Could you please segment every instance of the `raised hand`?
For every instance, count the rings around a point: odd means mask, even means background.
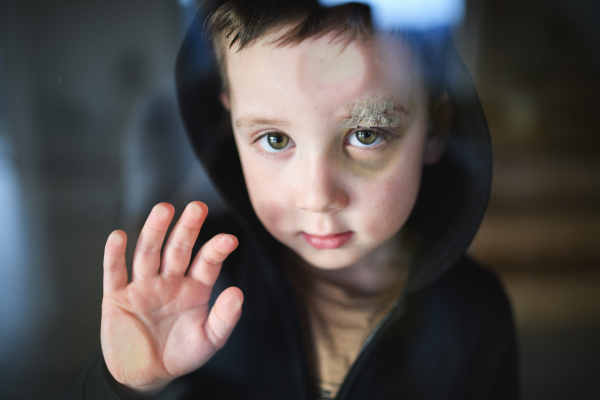
[[[205,243],[190,266],[192,249],[208,211],[206,205],[200,202],[194,202],[189,204],[173,229],[161,255],[161,248],[169,225],[173,217],[174,209],[170,204],[162,203],[153,208],[140,234],[134,255],[131,282],[128,282],[125,258],[127,237],[123,231],[114,231],[107,240],[104,261],[104,294],[102,306],[101,340],[103,354],[109,371],[117,381],[139,392],[155,392],[177,377],[197,369],[209,360],[225,343],[241,315],[242,293],[238,288],[231,287],[222,292],[210,311],[208,304],[212,289],[224,260],[239,245],[235,236],[220,234]]]

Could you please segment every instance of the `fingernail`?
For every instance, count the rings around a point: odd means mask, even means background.
[[[234,312],[239,310],[240,309],[241,309],[242,302],[240,300],[236,299],[235,300],[231,300],[226,303],[228,303],[227,306],[228,307],[230,311]]]
[[[154,207],[154,210],[155,216],[160,217],[162,218],[167,216],[168,215],[168,211],[162,206],[158,205]]]
[[[123,240],[121,236],[115,231],[116,232],[111,233],[110,237],[110,241],[115,245],[118,246],[122,244],[123,242]]]
[[[201,215],[201,208],[198,204],[194,203],[190,203],[187,208],[188,208],[188,212],[194,217],[197,217]]]
[[[230,236],[226,234],[221,237],[221,243],[226,246],[230,246],[233,244],[233,240]]]

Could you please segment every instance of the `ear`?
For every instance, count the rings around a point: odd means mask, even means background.
[[[230,109],[229,94],[225,91],[221,91],[219,95],[219,98],[223,106],[229,111],[231,111]]]
[[[441,158],[445,150],[452,124],[452,109],[447,92],[443,91],[432,103],[430,110],[428,135],[426,143],[423,161],[425,165],[432,165],[437,163]]]

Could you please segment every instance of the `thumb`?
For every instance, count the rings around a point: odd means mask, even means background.
[[[207,337],[211,342],[216,350],[220,349],[226,342],[238,321],[241,315],[241,307],[244,299],[243,294],[239,288],[231,287],[222,292],[218,297],[210,312],[208,317],[204,325],[205,332]]]

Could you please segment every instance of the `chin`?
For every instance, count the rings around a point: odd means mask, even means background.
[[[363,257],[359,257],[355,254],[347,254],[347,251],[333,250],[315,250],[308,252],[301,252],[295,251],[304,261],[316,268],[327,270],[337,270],[346,268],[360,261]]]

